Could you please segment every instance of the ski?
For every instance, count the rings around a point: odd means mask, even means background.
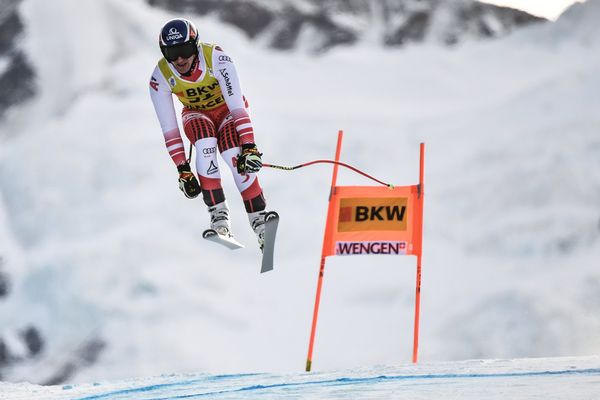
[[[232,250],[244,248],[245,246],[237,241],[233,236],[222,235],[217,232],[213,229],[206,229],[203,233],[203,238],[207,240],[211,241],[224,246]]]
[[[261,273],[267,272],[273,270],[274,260],[274,249],[275,241],[279,220],[279,216],[275,211],[271,211],[266,213],[265,218],[265,240],[263,250],[261,269]]]

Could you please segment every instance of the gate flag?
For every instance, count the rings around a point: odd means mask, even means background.
[[[345,255],[380,254],[397,255],[416,255],[421,253],[421,226],[422,212],[420,198],[420,189],[418,185],[391,188],[367,186],[337,186],[333,188],[330,206],[333,210],[326,226],[324,249],[324,256]]]
[[[415,185],[394,187],[354,186],[336,186],[343,133],[339,130],[329,200],[329,204],[317,284],[306,366],[306,371],[311,371],[312,361],[326,260],[328,256],[381,254],[388,255],[416,255],[416,282],[412,361],[416,364],[418,357],[420,311],[423,213],[424,181],[424,143],[420,143],[419,183]]]

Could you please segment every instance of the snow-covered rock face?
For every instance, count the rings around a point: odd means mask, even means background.
[[[0,0],[0,120],[4,116],[8,109],[23,102],[35,94],[34,73],[22,49],[22,39],[25,27],[18,11],[18,6],[21,0]],[[13,364],[36,355],[42,350],[43,343],[38,330],[32,325],[18,324],[7,329],[5,327],[0,338],[0,379],[2,379],[4,369]],[[11,293],[11,276],[15,271],[10,269],[16,265],[11,258],[12,254],[7,254],[10,234],[2,210],[0,212],[0,301],[4,302]],[[4,132],[0,130],[0,138]],[[2,206],[0,196],[0,208]]]
[[[564,12],[558,20],[556,24],[556,28],[565,34],[565,39],[574,38],[584,45],[591,45],[600,43],[599,33],[600,31],[600,24],[597,22],[600,21],[600,0],[588,0],[585,4],[581,3],[576,3]]]
[[[290,0],[280,1],[258,0],[208,0],[194,1],[148,0],[150,4],[178,12],[194,13],[199,15],[216,14],[223,21],[238,27],[250,38],[257,38],[272,48],[284,50],[300,47],[313,51],[323,51],[339,45],[348,45],[361,41],[366,41],[372,44],[396,47],[426,41],[450,45],[467,40],[502,36],[520,26],[544,20],[521,11],[477,2],[472,0],[318,0]]]
[[[6,110],[10,107],[21,103],[29,98],[35,93],[34,72],[29,62],[21,48],[21,40],[25,28],[18,12],[18,6],[21,0],[0,0],[0,118],[5,114]]]

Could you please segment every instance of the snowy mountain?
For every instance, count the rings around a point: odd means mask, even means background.
[[[24,35],[24,26],[17,8],[22,0],[0,0],[0,118],[2,118],[6,110],[10,107],[20,104],[32,96],[35,92],[35,75],[34,70],[30,62],[22,48],[22,39]]]
[[[286,0],[282,1],[264,0],[210,0],[194,1],[148,0],[149,4],[162,7],[177,13],[189,13],[201,15],[210,15],[241,30],[247,37],[256,39],[271,48],[285,50],[299,47],[315,52],[321,52],[340,45],[351,45],[363,40],[374,45],[397,47],[413,43],[432,42],[451,45],[467,40],[502,36],[519,27],[544,20],[522,11],[478,2],[473,0],[319,0]]]
[[[156,42],[157,31],[173,14],[141,0],[88,2],[24,0],[5,9],[18,16],[22,32],[11,46],[34,66],[35,96],[9,110],[0,126],[0,265],[5,284],[0,302],[0,372],[2,380],[38,383],[85,382],[166,374],[300,371],[304,368],[330,180],[330,168],[317,166],[290,172],[265,169],[260,174],[269,206],[281,214],[275,272],[258,275],[259,253],[231,177],[223,177],[236,235],[248,248],[231,253],[199,238],[209,221],[203,203],[182,197],[148,94],[148,77],[160,55]],[[431,42],[400,48],[373,46],[366,40],[318,54],[276,51],[260,46],[239,29],[210,16],[192,15],[204,40],[221,44],[237,63],[265,161],[289,165],[333,156],[337,129],[346,129],[341,159],[383,180],[412,185],[417,180],[418,142],[426,142],[425,234],[422,300],[421,358],[423,362],[473,359],[588,355],[600,352],[600,270],[600,163],[599,116],[600,0],[573,6],[555,23],[534,24],[495,41],[468,41],[448,49]],[[415,263],[411,257],[328,258],[313,367],[318,371],[400,363],[411,359]],[[339,184],[371,184],[344,169]],[[17,76],[16,87],[29,85]]]
[[[280,1],[264,0],[192,1],[148,0],[149,4],[176,12],[197,15],[210,15],[241,30],[247,37],[274,49],[285,50],[300,48],[313,52],[321,52],[340,45],[351,45],[360,41],[394,47],[430,41],[450,45],[472,39],[500,37],[520,27],[545,20],[521,11],[477,2],[473,0],[450,1],[444,0],[369,0],[292,0]],[[0,0],[0,89],[0,119],[9,108],[21,104],[36,93],[36,75],[30,59],[22,50],[22,39],[26,33],[18,7],[23,0]]]

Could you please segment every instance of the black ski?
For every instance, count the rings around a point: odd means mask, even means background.
[[[279,220],[279,215],[273,211],[268,211],[265,216],[265,240],[263,250],[262,262],[261,269],[261,273],[267,272],[272,270],[274,265],[274,248],[276,236]]]

